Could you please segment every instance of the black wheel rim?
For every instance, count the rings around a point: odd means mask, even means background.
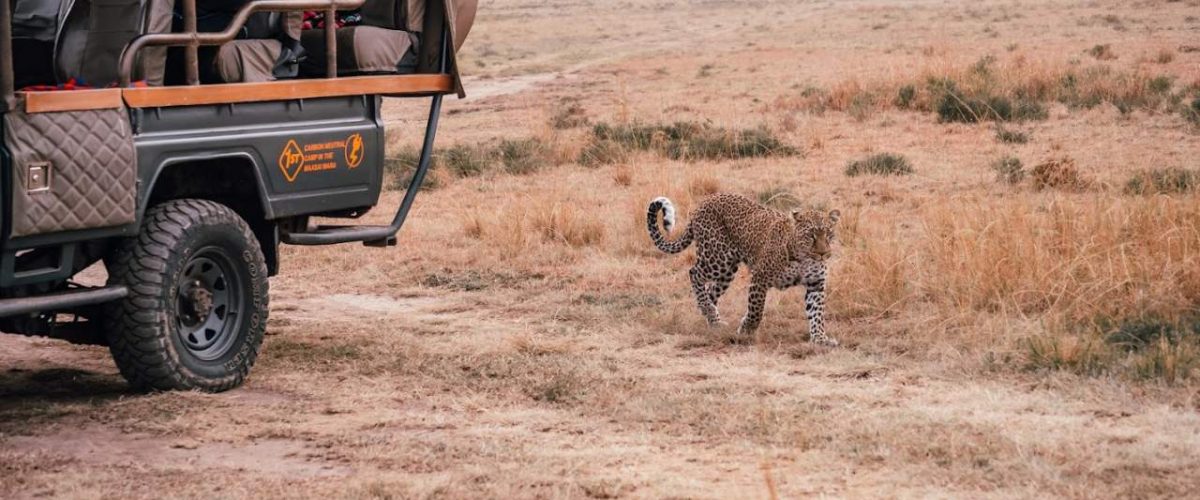
[[[245,295],[243,291],[242,280],[234,261],[220,247],[205,247],[194,253],[184,266],[177,293],[177,330],[180,341],[188,352],[197,358],[206,361],[217,360],[229,352],[234,345],[239,334],[240,313],[244,308]]]

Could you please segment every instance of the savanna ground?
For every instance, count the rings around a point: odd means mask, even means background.
[[[485,2],[463,58],[470,99],[448,101],[432,188],[420,197],[398,248],[285,248],[282,274],[272,280],[272,312],[262,356],[245,387],[221,395],[128,393],[104,349],[15,337],[0,338],[0,497],[595,497],[1180,497],[1193,495],[1200,472],[1200,313],[1200,5],[1195,1],[1090,2],[798,1],[497,1]],[[844,346],[821,349],[808,345],[801,290],[771,293],[764,326],[753,340],[703,326],[687,288],[689,257],[660,255],[644,233],[645,206],[657,194],[677,201],[683,220],[705,193],[739,192],[778,207],[840,208],[845,215],[831,267],[829,329]],[[396,177],[408,167],[423,119],[421,106],[389,102],[389,166]],[[745,307],[744,275],[724,299],[720,309],[735,324]],[[384,221],[401,193],[391,190],[371,218]]]

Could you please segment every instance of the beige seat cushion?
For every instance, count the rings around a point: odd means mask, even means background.
[[[215,72],[221,81],[227,83],[260,82],[274,81],[273,69],[280,56],[282,45],[278,40],[236,40],[222,45],[218,51],[214,61]]]
[[[416,54],[413,48],[415,36],[404,31],[368,26],[353,26],[337,29],[338,71],[340,75],[369,74],[391,74],[412,72],[416,65]],[[301,65],[301,75],[305,77],[326,77],[326,58],[325,33],[323,29],[306,30],[300,40],[308,57]]]

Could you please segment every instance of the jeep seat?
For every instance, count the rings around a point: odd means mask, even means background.
[[[303,14],[299,12],[284,13],[259,13],[254,15],[243,31],[242,38],[224,44],[218,48],[208,50],[202,62],[201,80],[205,83],[235,83],[272,81],[283,78],[293,78],[299,75],[299,65],[304,56],[304,51],[299,42]],[[223,24],[212,31],[225,29]]]
[[[417,50],[419,39],[415,33],[372,26],[349,26],[336,29],[338,75],[402,74],[415,72],[418,63]],[[304,31],[301,38],[307,57],[301,64],[301,75],[305,77],[318,78],[326,76],[326,56],[325,29],[319,28]]]
[[[74,79],[92,87],[107,87],[119,82],[119,60],[125,46],[137,35],[170,32],[174,0],[76,0],[62,3],[63,10],[58,21],[59,29],[55,39],[54,66],[58,82],[62,83]],[[166,48],[152,47],[143,51],[134,65],[133,80],[143,80],[149,85],[163,84]]]
[[[396,74],[416,72],[420,61],[421,32],[425,29],[426,15],[429,7],[427,0],[367,0],[358,11],[362,14],[362,25],[338,28],[336,37],[338,52],[338,74],[343,75]],[[326,43],[323,29],[305,30],[300,40],[309,58],[301,65],[301,77],[326,77]],[[473,22],[477,0],[461,0],[446,4],[458,14],[455,18],[456,25],[455,49],[460,47]],[[437,8],[442,8],[441,2],[436,2]]]

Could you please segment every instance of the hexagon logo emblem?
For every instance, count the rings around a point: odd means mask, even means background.
[[[281,153],[278,163],[281,170],[285,178],[289,182],[294,182],[303,167],[304,159],[303,151],[294,140],[290,140]]]

